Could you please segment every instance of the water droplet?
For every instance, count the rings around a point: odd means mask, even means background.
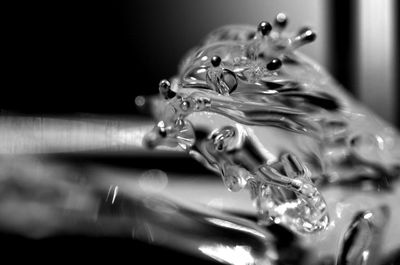
[[[317,35],[309,28],[302,28],[295,37],[282,33],[287,23],[287,16],[281,13],[275,18],[273,29],[268,22],[261,22],[256,33],[254,27],[229,26],[213,32],[198,49],[188,55],[173,82],[173,90],[179,94],[166,102],[174,112],[170,115],[162,114],[162,120],[166,121],[165,131],[156,132],[160,144],[179,145],[211,170],[220,174],[229,190],[236,191],[246,188],[257,203],[261,221],[267,223],[273,220],[297,232],[310,233],[326,229],[329,223],[328,208],[320,188],[332,185],[357,186],[356,192],[363,191],[366,182],[372,191],[381,193],[384,181],[387,187],[392,187],[398,173],[400,155],[396,133],[390,135],[377,119],[352,101],[320,67],[293,50],[314,40]],[[239,136],[224,134],[222,129],[239,123],[243,129]],[[331,227],[339,224],[338,220],[332,220]],[[206,121],[197,123],[199,117],[205,117]],[[286,66],[277,72],[283,61]],[[168,89],[168,85],[161,85],[163,91]],[[342,218],[347,213],[341,212]]]
[[[218,56],[213,56],[211,59],[211,63],[213,67],[218,67],[221,63],[221,58]]]
[[[274,25],[275,27],[278,31],[282,31],[287,25],[288,21],[286,14],[282,13],[278,13],[274,21]]]
[[[181,110],[185,112],[189,110],[190,106],[190,102],[188,101],[183,101],[180,106]]]
[[[266,66],[269,71],[274,71],[279,69],[282,65],[282,64],[281,60],[280,60],[276,58],[272,60],[266,65],[268,66]]]
[[[264,36],[268,35],[271,32],[272,28],[271,24],[265,21],[263,21],[259,23],[258,27],[258,31]]]

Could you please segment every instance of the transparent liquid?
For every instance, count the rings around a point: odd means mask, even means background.
[[[288,36],[276,28],[267,34],[245,26],[229,26],[217,30],[208,36],[202,46],[190,52],[184,59],[177,76],[169,83],[164,81],[160,85],[161,100],[157,102],[155,113],[160,121],[146,139],[147,146],[179,146],[208,168],[221,176],[228,189],[232,191],[248,190],[258,213],[258,225],[280,224],[289,229],[300,237],[303,244],[314,250],[314,254],[329,264],[376,264],[383,261],[383,256],[399,252],[399,208],[395,202],[399,200],[400,146],[398,131],[355,101],[318,65],[294,50],[309,41],[313,33],[309,29],[302,30],[296,36]]]

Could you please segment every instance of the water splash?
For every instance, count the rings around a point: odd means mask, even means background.
[[[284,29],[287,23],[287,16],[278,13],[273,26],[267,22],[261,22],[257,28],[249,26],[229,26],[218,29],[207,36],[202,45],[187,55],[182,61],[178,74],[170,82],[165,80],[160,83],[160,93],[165,101],[157,118],[161,120],[145,140],[146,145],[154,147],[159,145],[180,146],[196,159],[221,176],[230,191],[249,190],[258,210],[260,224],[273,222],[284,224],[296,232],[307,233],[327,230],[329,225],[329,210],[321,190],[324,186],[356,184],[365,187],[365,183],[372,183],[374,189],[391,189],[391,183],[399,178],[400,158],[400,143],[398,134],[395,129],[381,120],[352,99],[340,87],[322,68],[295,50],[316,39],[316,34],[308,27],[301,28],[297,34],[288,34]]]

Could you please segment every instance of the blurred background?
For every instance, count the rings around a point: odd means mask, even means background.
[[[281,11],[289,16],[289,29],[295,31],[303,25],[311,25],[318,33],[317,41],[303,48],[304,52],[325,67],[352,93],[381,116],[392,123],[399,124],[397,83],[398,61],[398,3],[394,0],[353,0],[345,1],[323,0],[252,0],[248,1],[232,0],[218,0],[188,1],[182,0],[160,1],[101,1],[88,1],[16,2],[3,9],[5,21],[2,54],[4,83],[0,100],[0,109],[4,112],[11,112],[31,114],[44,113],[85,113],[136,114],[134,99],[136,95],[157,93],[158,80],[174,76],[180,60],[187,50],[199,43],[206,34],[217,27],[232,23],[257,25],[260,20],[272,20],[275,14]]]
[[[214,0],[192,1],[183,0],[155,1],[98,1],[12,2],[3,8],[2,69],[3,82],[0,99],[1,114],[67,116],[85,113],[105,115],[140,115],[133,102],[137,95],[149,95],[157,93],[159,80],[173,76],[176,72],[179,61],[188,50],[196,45],[213,29],[228,24],[251,24],[255,26],[262,20],[272,21],[277,12],[285,12],[289,17],[289,29],[295,31],[306,24],[313,27],[318,35],[317,41],[301,49],[330,72],[351,93],[382,117],[396,126],[400,126],[398,80],[399,60],[399,3],[394,0],[350,0],[346,1],[324,0]],[[174,252],[128,239],[72,237],[57,237],[34,242],[14,235],[0,234],[0,241],[8,244],[9,248],[30,254],[28,256],[7,254],[16,260],[26,258],[37,261],[52,259],[48,252],[72,262],[83,258],[91,262],[122,262],[127,259],[137,260],[137,256],[147,255],[149,263],[173,257]],[[179,253],[180,261],[191,264],[206,262]],[[157,252],[157,257],[150,255]]]

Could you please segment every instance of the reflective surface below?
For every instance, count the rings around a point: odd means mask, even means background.
[[[325,231],[311,234],[300,234],[291,232],[283,226],[274,224],[264,225],[257,223],[256,212],[247,193],[243,192],[233,193],[228,191],[218,179],[207,176],[196,176],[190,179],[185,175],[170,174],[154,169],[146,171],[115,169],[94,164],[78,165],[49,157],[20,156],[2,157],[1,166],[0,229],[35,238],[40,238],[57,235],[79,234],[93,236],[131,237],[132,239],[176,249],[203,258],[209,258],[233,264],[336,264],[382,264],[398,251],[400,234],[397,227],[399,218],[398,205],[400,194],[398,185],[393,187],[393,192],[383,194],[375,191],[367,190],[355,192],[352,187],[327,186],[320,189],[327,202],[331,222]]]

